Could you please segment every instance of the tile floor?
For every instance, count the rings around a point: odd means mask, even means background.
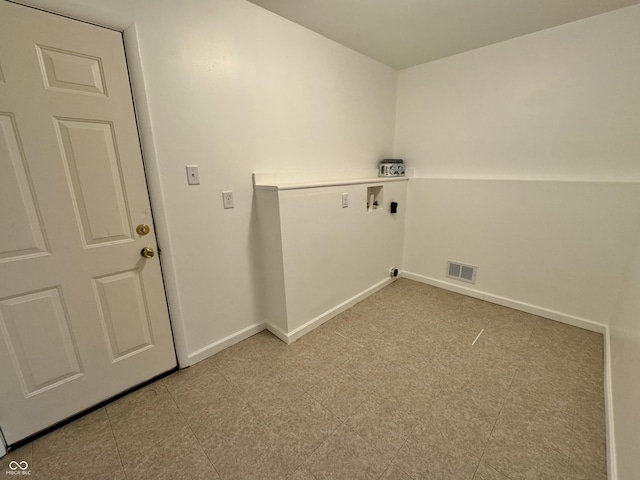
[[[2,458],[5,470],[10,460],[28,460],[34,478],[50,480],[60,479],[296,479],[456,479],[492,480],[543,479],[606,479],[603,373],[603,336],[407,280],[402,278],[291,345],[287,346],[266,330],[198,364],[153,383],[36,440]]]

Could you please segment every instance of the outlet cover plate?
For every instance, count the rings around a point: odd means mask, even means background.
[[[234,207],[234,203],[233,192],[231,191],[223,191],[222,193],[223,201],[223,205],[225,209],[235,208]]]

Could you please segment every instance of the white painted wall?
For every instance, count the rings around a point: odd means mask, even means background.
[[[242,0],[138,1],[118,0],[26,0],[29,4],[124,30],[134,21],[140,50],[140,72],[144,76],[149,125],[142,126],[153,134],[152,154],[145,157],[159,177],[161,195],[151,199],[162,213],[158,227],[164,262],[170,273],[167,278],[172,316],[181,364],[187,365],[228,344],[229,337],[263,323],[260,274],[251,175],[253,171],[304,171],[321,168],[375,168],[379,159],[388,156],[393,148],[396,83],[396,71]],[[201,186],[187,186],[184,165],[199,164]],[[221,190],[234,190],[236,209],[222,210]]]
[[[391,281],[389,273],[392,267],[401,268],[405,223],[407,179],[386,182],[375,179],[371,183],[279,190],[257,190],[256,195],[265,268],[265,286],[268,295],[265,319],[271,330],[286,341],[293,341],[302,334],[324,322],[373,291],[376,286],[380,287]],[[379,207],[367,210],[367,191],[380,186]],[[390,202],[398,202],[398,213],[390,214]],[[342,207],[342,194],[348,194],[348,208]]]
[[[639,439],[640,425],[640,377],[638,370],[640,363],[640,236],[633,252],[629,257],[625,281],[622,287],[618,312],[611,324],[610,332],[613,408],[615,431],[615,441],[618,478],[622,480],[636,478],[640,469],[640,443]]]
[[[418,176],[424,177],[617,181],[640,181],[640,118],[638,114],[640,99],[640,4],[400,71],[398,83],[398,106],[396,132],[396,154],[417,169]]]
[[[410,181],[404,270],[433,280],[455,282],[445,277],[446,259],[479,265],[477,285],[459,284],[472,290],[555,312],[555,318],[577,318],[608,325],[612,318],[626,260],[640,225],[637,210],[640,198],[640,40],[640,6],[634,6],[400,71],[396,133],[396,155],[416,169],[419,178]]]
[[[635,211],[640,203],[640,183],[559,182],[543,181],[434,179],[413,178],[409,183],[407,227],[405,238],[404,269],[432,280],[447,282],[565,315],[555,317],[567,321],[567,316],[608,325],[614,311],[624,269],[634,241],[640,230],[640,221]],[[446,278],[446,263],[448,259],[478,266],[477,282],[473,285]]]

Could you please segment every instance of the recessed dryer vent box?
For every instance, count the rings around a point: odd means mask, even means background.
[[[382,207],[383,199],[383,186],[375,186],[367,187],[367,210],[368,212],[383,208]]]

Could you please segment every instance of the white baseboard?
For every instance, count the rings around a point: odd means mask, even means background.
[[[390,284],[397,280],[391,277],[383,280],[354,296],[348,299],[335,307],[330,309],[288,333],[268,321],[265,322],[268,330],[286,343],[290,344],[307,333],[313,330],[329,320]]]
[[[479,299],[525,312],[598,333],[605,334],[607,330],[607,326],[603,324],[579,317],[538,306],[477,290],[419,274],[402,271],[401,276],[409,279]]]
[[[260,332],[264,330],[266,326],[264,322],[260,322],[249,326],[216,342],[210,344],[188,355],[188,364],[184,366],[192,365],[208,357]]]
[[[614,427],[613,402],[612,379],[611,351],[610,334],[610,330],[607,325],[604,337],[604,358],[605,370],[604,374],[605,386],[605,410],[606,432],[607,459],[608,480],[617,480],[617,466],[615,442]]]
[[[292,343],[293,340],[290,340],[288,335],[282,330],[274,324],[267,321],[265,322],[266,328],[267,330],[284,342],[288,344]]]

